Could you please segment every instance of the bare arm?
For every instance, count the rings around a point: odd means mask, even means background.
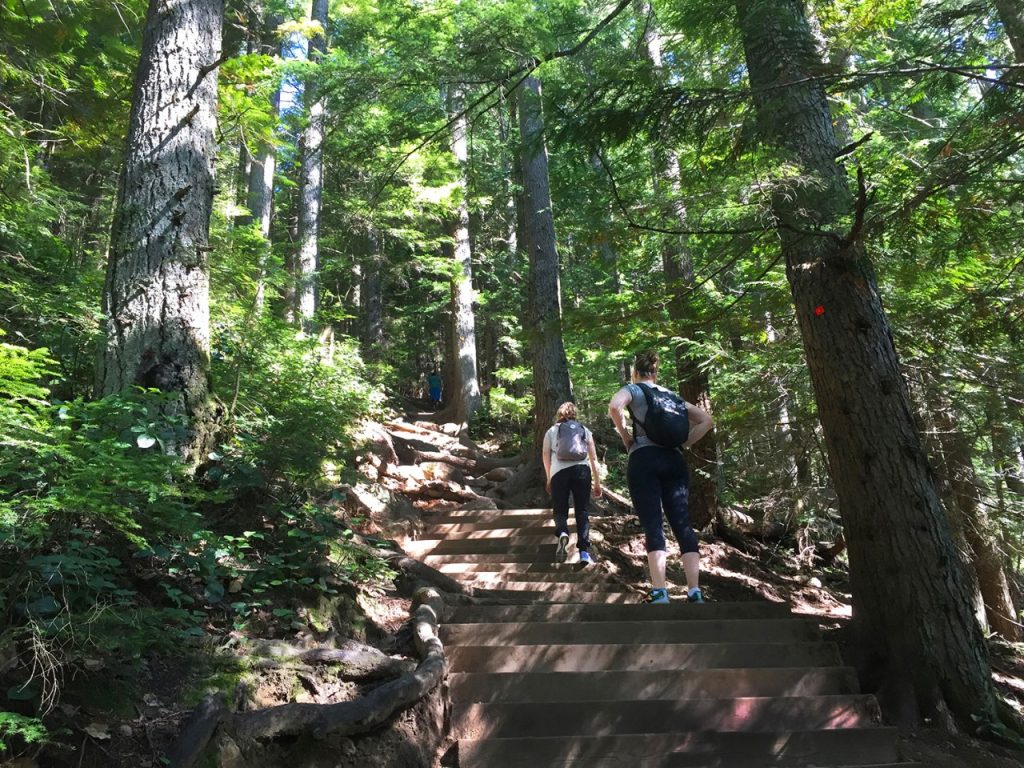
[[[688,447],[696,443],[710,431],[714,423],[711,415],[699,407],[693,404],[687,403],[687,413],[689,424],[689,435],[684,447]]]
[[[542,447],[542,459],[544,467],[545,485],[546,490],[550,495],[551,489],[551,461],[550,450],[548,446],[547,434],[546,432]]]
[[[627,451],[633,442],[633,438],[626,426],[625,419],[625,411],[632,398],[630,391],[626,387],[622,387],[612,398],[609,405],[608,414]]]
[[[588,437],[588,454],[589,462],[592,474],[592,494],[594,498],[600,498],[602,492],[599,467],[597,462],[596,445],[592,433]]]

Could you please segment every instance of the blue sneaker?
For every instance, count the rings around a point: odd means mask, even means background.
[[[556,548],[555,559],[556,562],[565,562],[567,558],[567,550],[569,539],[568,534],[563,532],[558,536],[558,543]]]
[[[702,604],[705,602],[700,588],[694,588],[688,592],[687,601],[690,603]]]
[[[667,589],[663,588],[656,589],[652,589],[649,593],[650,597],[649,604],[667,604],[670,602]]]
[[[579,554],[579,561],[581,564],[588,565],[594,562],[589,552],[585,551],[581,551]]]

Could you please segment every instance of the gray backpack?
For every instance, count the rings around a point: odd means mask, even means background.
[[[556,457],[562,461],[579,461],[588,457],[588,442],[585,428],[577,420],[567,420],[559,423],[556,439]]]

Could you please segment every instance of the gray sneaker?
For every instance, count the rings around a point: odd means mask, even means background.
[[[556,547],[555,560],[557,562],[565,562],[567,558],[567,549],[569,541],[569,535],[566,533],[560,533],[558,539],[558,543]]]

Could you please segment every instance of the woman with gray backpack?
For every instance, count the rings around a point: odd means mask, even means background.
[[[553,512],[558,540],[555,557],[556,562],[566,562],[569,541],[568,524],[569,498],[572,494],[577,528],[577,546],[580,563],[587,564],[594,562],[590,554],[589,529],[589,500],[592,493],[596,499],[602,494],[594,440],[591,432],[577,420],[577,409],[573,402],[564,402],[557,410],[554,424],[545,434],[542,449],[547,491],[552,497]]]
[[[690,523],[688,504],[688,469],[682,449],[700,440],[713,426],[712,417],[700,408],[688,403],[676,393],[656,383],[660,360],[657,351],[647,350],[636,355],[633,368],[632,383],[621,388],[612,398],[609,405],[609,415],[628,452],[627,479],[632,502],[644,530],[651,582],[650,603],[664,604],[669,602],[666,580],[666,542],[663,530],[663,514],[680,546],[687,585],[687,601],[697,603],[705,602],[699,584],[699,554],[697,536]],[[625,414],[628,409],[632,418],[632,432],[626,428]]]

